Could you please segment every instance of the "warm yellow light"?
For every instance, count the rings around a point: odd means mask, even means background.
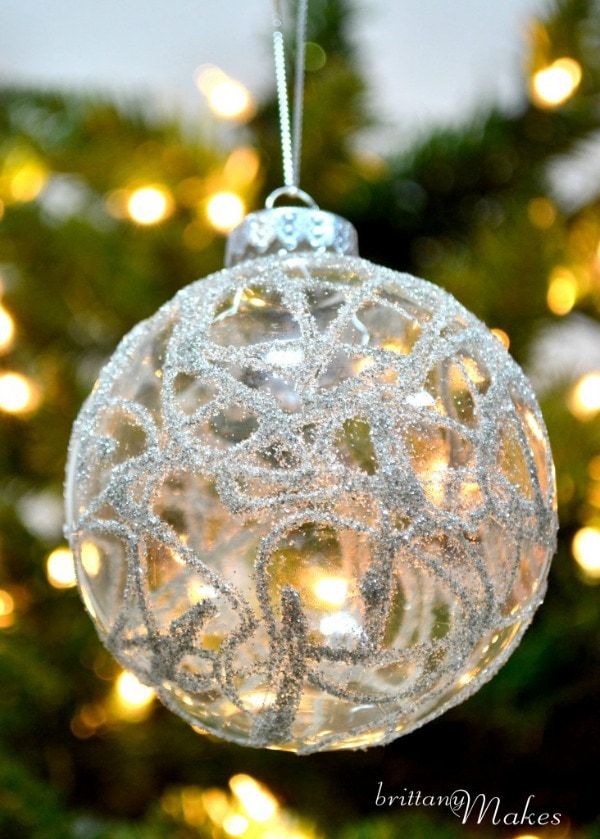
[[[229,786],[240,801],[245,811],[252,820],[259,823],[264,823],[273,817],[278,808],[277,801],[267,790],[250,776],[243,774],[239,774],[232,777],[229,782]]]
[[[545,230],[551,227],[555,222],[557,213],[554,204],[548,199],[544,197],[538,197],[531,200],[528,205],[528,216],[532,224],[539,229]]]
[[[236,187],[245,187],[252,183],[259,171],[260,165],[260,159],[256,150],[248,147],[240,147],[232,152],[225,163],[224,172],[225,177],[228,183]]]
[[[588,419],[595,415],[600,409],[600,372],[592,372],[581,377],[577,382],[571,391],[568,397],[568,406],[574,416],[580,419]]]
[[[14,610],[14,601],[12,597],[8,592],[4,590],[0,590],[0,617],[3,617],[12,614]]]
[[[10,349],[13,341],[15,328],[14,327],[14,322],[10,314],[4,307],[0,305],[0,352]]]
[[[345,578],[339,577],[322,577],[316,581],[313,588],[314,592],[318,598],[328,605],[338,607],[343,605],[347,596],[348,586],[348,582]]]
[[[595,481],[600,481],[600,455],[595,455],[597,456],[592,457],[588,464],[588,475]]]
[[[600,528],[590,526],[579,529],[573,538],[572,547],[573,555],[577,563],[587,576],[594,579],[600,579]]]
[[[163,220],[169,215],[172,205],[172,200],[170,195],[164,187],[152,186],[146,186],[135,190],[129,197],[127,205],[128,213],[133,220],[139,224],[146,225],[150,225],[155,224]]]
[[[208,98],[209,104],[214,113],[223,118],[228,119],[238,119],[247,117],[252,109],[252,100],[246,88],[238,81],[231,79],[225,79],[217,84],[213,87]]]
[[[148,707],[154,698],[154,691],[149,687],[141,683],[137,677],[125,670],[117,679],[116,686],[117,695],[120,705],[126,710],[142,710]]]
[[[510,346],[510,339],[507,333],[503,330],[499,328],[494,328],[490,330],[494,336],[502,343],[504,347],[508,350]]]
[[[248,819],[241,815],[237,814],[230,814],[225,819],[222,826],[224,831],[231,836],[242,836],[247,830],[249,826]]]
[[[234,193],[230,192],[221,192],[212,196],[208,202],[206,210],[208,218],[213,227],[220,232],[229,232],[240,223],[244,215],[245,209],[244,204],[240,197]]]
[[[71,551],[67,548],[56,548],[48,557],[46,563],[46,572],[48,580],[53,587],[61,589],[66,588],[73,588],[76,584],[76,579],[73,555]]]
[[[6,590],[0,590],[0,629],[8,628],[14,624],[14,601],[11,595]]]
[[[515,839],[539,839],[541,838],[537,835],[531,834],[525,834],[515,837]]]
[[[27,412],[35,408],[38,402],[38,396],[35,388],[31,382],[24,376],[18,373],[5,373],[0,376],[0,409],[8,413],[18,414]]]
[[[32,160],[19,167],[12,175],[10,182],[10,190],[13,200],[20,202],[26,202],[34,200],[41,192],[46,183],[47,177],[47,173],[44,167],[36,161]]]
[[[395,340],[391,340],[383,344],[382,348],[387,351],[402,355],[407,355],[407,348],[405,344],[401,341]]]
[[[210,65],[205,65],[197,70],[195,76],[197,86],[206,97],[210,108],[218,116],[225,119],[238,120],[244,120],[250,118],[255,110],[253,101],[246,87],[238,81],[230,77],[223,71],[217,67]]]
[[[100,570],[102,557],[100,552],[95,544],[89,541],[84,541],[81,547],[80,555],[81,559],[81,563],[87,575],[92,578],[97,576]]]
[[[582,73],[580,64],[575,60],[568,58],[559,58],[553,64],[535,73],[531,82],[531,95],[534,103],[540,107],[547,108],[557,107],[567,101],[577,89],[581,81]]]
[[[219,789],[210,789],[202,794],[202,803],[209,817],[216,825],[221,827],[230,809],[229,797],[225,792]]]
[[[577,299],[577,281],[571,272],[565,269],[557,269],[551,276],[547,294],[547,303],[548,307],[554,314],[561,315],[568,314],[573,308]]]

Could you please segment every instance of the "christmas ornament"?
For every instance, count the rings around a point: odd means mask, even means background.
[[[273,207],[280,192],[305,197],[292,182],[272,197],[269,209],[249,215],[230,236],[226,269],[187,287],[123,340],[81,411],[71,441],[67,485],[68,528],[82,595],[104,643],[125,667],[154,688],[163,702],[195,727],[241,744],[308,752],[383,744],[421,725],[469,696],[497,671],[517,645],[543,595],[556,532],[555,489],[549,444],[539,408],[523,373],[488,329],[447,293],[425,281],[371,264],[357,255],[355,231],[347,221],[313,207]]]

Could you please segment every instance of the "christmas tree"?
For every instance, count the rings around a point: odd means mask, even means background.
[[[600,94],[600,10],[593,0],[556,0],[531,28],[522,103],[516,111],[483,110],[461,128],[439,130],[386,160],[356,153],[355,136],[372,121],[356,56],[348,43],[349,3],[326,0],[312,5],[306,93],[303,185],[321,205],[350,219],[358,229],[363,257],[425,277],[444,287],[489,325],[531,375],[542,404],[556,463],[561,530],[546,601],[520,646],[497,676],[472,698],[421,730],[380,749],[304,756],[236,747],[196,733],[164,708],[104,651],[74,589],[72,558],[62,538],[62,491],[66,451],[73,419],[121,336],[186,284],[222,267],[224,234],[279,182],[277,117],[274,101],[264,103],[229,148],[215,146],[210,133],[194,143],[173,119],[150,117],[142,101],[118,106],[105,99],[5,88],[0,99],[0,434],[0,836],[35,839],[161,837],[439,837],[600,837],[596,787],[600,686],[600,326],[600,190],[589,177],[578,191],[568,187],[597,137]],[[479,804],[466,822],[442,800],[459,789],[493,802],[478,824]],[[524,805],[531,795],[529,810],[547,821],[523,822]]]

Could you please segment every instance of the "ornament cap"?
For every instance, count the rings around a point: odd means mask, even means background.
[[[278,207],[250,213],[230,234],[227,243],[225,259],[226,268],[247,260],[270,255],[281,255],[310,252],[324,253],[329,252],[341,255],[358,255],[358,239],[356,231],[352,224],[341,216],[312,207]]]

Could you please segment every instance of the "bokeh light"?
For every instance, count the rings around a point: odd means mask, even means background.
[[[572,310],[576,302],[578,289],[577,282],[573,274],[566,269],[556,269],[552,274],[550,278],[547,294],[547,305],[551,312],[558,315],[566,315]]]
[[[0,589],[0,628],[7,628],[13,625],[14,621],[14,600],[9,592]]]
[[[3,148],[3,158],[0,168],[0,195],[4,203],[21,202],[28,202],[36,199],[45,187],[48,177],[48,172],[45,165],[34,150],[19,139],[9,146]]]
[[[165,187],[153,185],[149,185],[134,190],[129,197],[127,204],[127,210],[131,219],[141,225],[153,225],[162,221],[172,212],[172,197]]]
[[[595,416],[600,410],[600,372],[594,371],[583,376],[577,381],[567,397],[568,406],[573,415],[579,419],[586,420]]]
[[[532,100],[538,107],[547,108],[554,108],[566,102],[576,91],[581,81],[582,71],[580,64],[572,58],[559,58],[549,66],[542,69],[535,73],[531,81],[530,91]]]
[[[12,414],[21,414],[26,413],[35,409],[39,402],[39,395],[36,388],[30,380],[20,373],[7,372],[0,375],[0,410]]]
[[[232,813],[225,818],[222,825],[223,829],[228,835],[236,837],[241,836],[246,832],[249,826],[249,823],[248,819],[241,815],[236,813]]]
[[[5,352],[9,350],[13,343],[15,328],[13,319],[9,312],[0,304],[0,352]]]
[[[237,226],[243,219],[245,212],[245,207],[241,198],[237,194],[230,192],[224,191],[215,194],[209,199],[206,208],[206,212],[211,225],[218,231],[222,233],[227,233]]]
[[[544,197],[536,197],[529,202],[527,210],[529,219],[534,226],[541,230],[545,230],[551,227],[556,220],[557,214],[555,205],[548,199]]]
[[[46,573],[48,581],[54,588],[61,589],[73,588],[76,584],[76,578],[73,554],[67,547],[60,547],[52,551],[47,558],[46,563]]]
[[[578,565],[587,577],[596,580],[600,580],[600,528],[589,526],[578,529],[573,539],[572,546],[573,555]]]
[[[155,696],[153,689],[141,683],[133,673],[124,670],[116,680],[114,694],[116,710],[121,718],[131,721],[140,721],[146,718],[149,712]]]
[[[230,77],[221,69],[212,65],[203,65],[195,72],[195,80],[198,87],[205,96],[209,106],[215,115],[224,119],[239,121],[246,121],[255,113],[255,106],[249,91],[242,83]]]
[[[232,777],[229,782],[229,786],[241,803],[247,815],[255,822],[264,823],[274,816],[278,808],[278,803],[270,792],[253,778],[244,774],[239,774]]]
[[[260,167],[260,158],[258,152],[254,149],[250,147],[239,147],[230,154],[225,164],[224,171],[224,176],[228,183],[237,188],[246,187],[254,181],[258,174]]]

